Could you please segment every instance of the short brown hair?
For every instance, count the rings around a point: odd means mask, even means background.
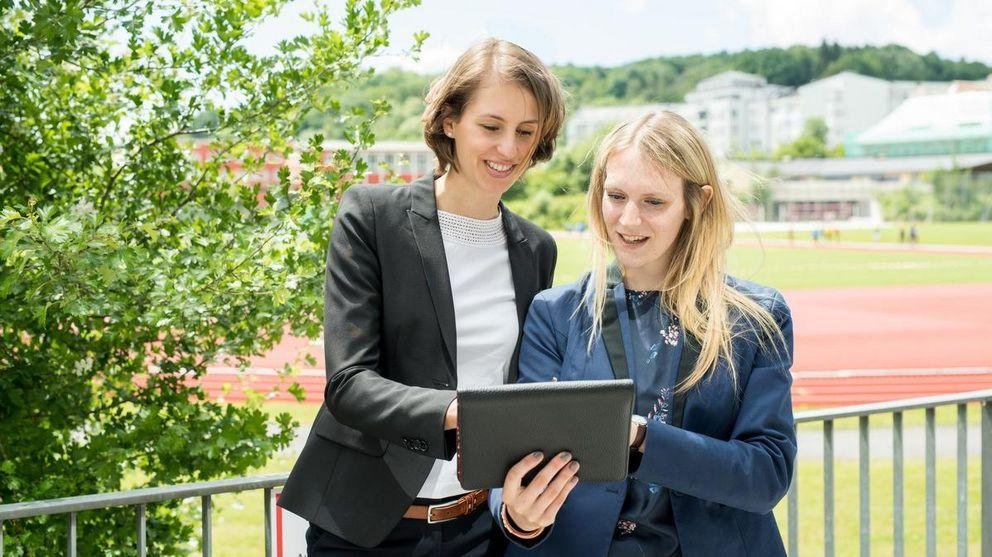
[[[453,140],[444,133],[444,121],[449,118],[456,119],[460,118],[466,106],[482,83],[490,77],[496,77],[518,85],[531,92],[534,96],[538,107],[540,124],[538,140],[529,165],[550,159],[554,151],[557,137],[565,118],[564,94],[559,80],[534,54],[511,42],[490,37],[473,45],[460,56],[451,68],[431,85],[426,97],[426,107],[422,116],[424,139],[437,158],[437,173],[444,173],[450,167],[458,171]]]

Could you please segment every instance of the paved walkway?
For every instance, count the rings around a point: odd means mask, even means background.
[[[821,423],[801,426],[798,438],[800,460],[823,460],[823,437]],[[859,455],[858,428],[840,429],[835,427],[833,434],[835,459],[857,459]],[[890,427],[875,427],[869,429],[869,450],[872,460],[892,459],[893,447],[893,435]],[[903,454],[905,459],[922,459],[925,455],[925,426],[914,425],[903,427]],[[957,426],[945,425],[935,427],[935,450],[937,457],[957,457]],[[969,425],[967,433],[967,452],[969,456],[979,456],[981,449],[981,433],[979,425]]]

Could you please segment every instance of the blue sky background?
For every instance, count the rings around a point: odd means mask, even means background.
[[[396,66],[424,72],[438,72],[450,64],[470,43],[487,36],[496,36],[517,42],[551,64],[603,65],[612,66],[650,57],[801,44],[816,45],[823,39],[849,45],[900,43],[922,54],[933,50],[945,57],[970,59],[992,64],[992,0],[699,0],[681,1],[623,0],[600,2],[549,0],[424,0],[423,5],[398,13],[391,22],[393,42],[387,55],[372,61],[377,68]],[[282,38],[308,31],[298,14],[312,5],[312,1],[296,0],[277,19],[258,29],[251,48],[262,53]],[[405,58],[402,53],[412,44],[411,35],[421,29],[431,33],[418,63]],[[333,7],[340,0],[328,0]]]

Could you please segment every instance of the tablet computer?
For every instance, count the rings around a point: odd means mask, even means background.
[[[596,381],[573,381],[513,384],[458,391],[458,478],[465,489],[501,488],[507,471],[523,457],[535,451],[543,451],[545,462],[562,451],[569,451],[581,465],[578,475],[584,481],[615,481],[624,479],[628,472],[630,423],[634,396],[633,382],[629,379]],[[534,473],[543,468],[543,464],[534,468]]]

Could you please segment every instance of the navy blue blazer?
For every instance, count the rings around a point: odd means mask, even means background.
[[[767,557],[786,554],[772,511],[790,487],[797,446],[791,404],[792,324],[790,311],[779,291],[730,277],[727,283],[769,309],[781,329],[784,342],[760,341],[755,329],[738,325],[733,338],[733,356],[738,375],[736,391],[723,361],[717,370],[687,393],[681,406],[681,428],[649,419],[643,459],[632,477],[670,488],[674,518],[683,554],[690,557],[751,555]],[[519,362],[519,382],[613,379],[613,373],[603,338],[598,338],[590,354],[586,349],[591,316],[585,307],[578,314],[584,281],[542,292],[534,298],[525,323]],[[506,555],[607,555],[626,493],[627,481],[592,483],[580,481],[563,505],[551,530],[529,549],[512,543]],[[621,282],[612,289],[619,316],[626,315],[625,291]],[[620,318],[627,360],[634,362],[628,320]],[[502,502],[500,490],[494,490],[490,499],[491,510],[497,514]]]

